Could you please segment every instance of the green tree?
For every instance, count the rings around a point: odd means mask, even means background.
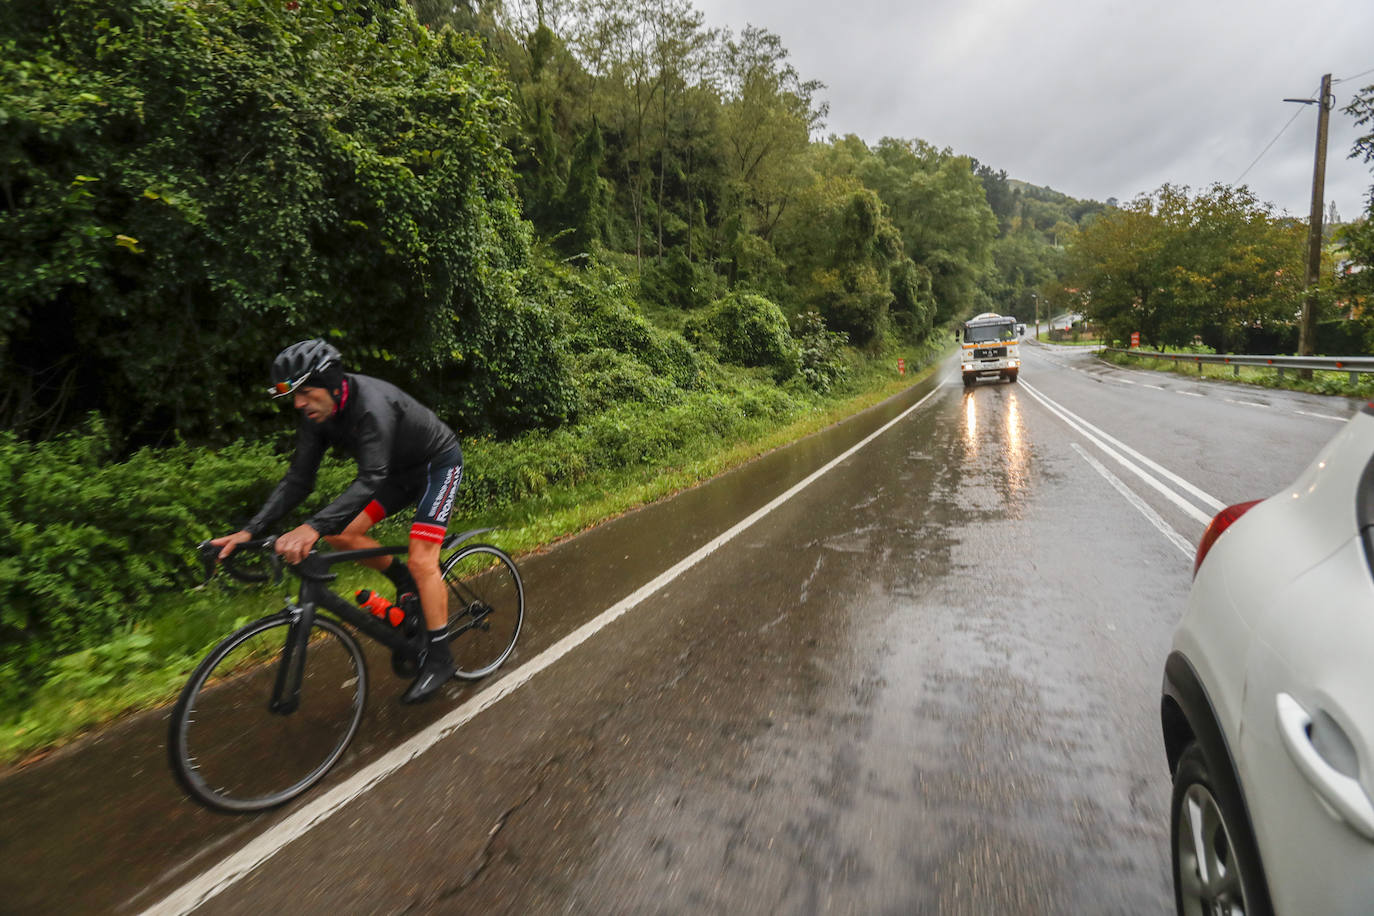
[[[998,222],[1000,232],[1005,235],[1009,228],[1016,209],[1016,196],[1010,184],[1005,170],[996,170],[973,159],[971,163],[975,174],[983,185],[987,202]]]
[[[592,252],[605,241],[608,212],[611,201],[611,193],[608,183],[599,175],[604,153],[604,145],[598,124],[594,120],[573,150],[568,178],[556,213],[557,225],[566,229],[566,234],[559,235],[559,247],[567,254]]]
[[[723,105],[720,120],[729,198],[723,223],[736,238],[739,231],[751,232],[768,241],[792,199],[810,181],[804,166],[810,135],[826,114],[826,106],[814,98],[823,85],[815,81],[803,81],[787,60],[788,53],[777,35],[750,25],[738,37],[726,36],[721,55]]]
[[[1153,194],[1103,214],[1077,235],[1069,250],[1065,285],[1085,292],[1089,316],[1103,323],[1110,335],[1120,340],[1137,330],[1148,345],[1187,345],[1197,337],[1219,350],[1246,349],[1250,340],[1272,335],[1292,326],[1302,296],[1302,224],[1274,216],[1270,207],[1260,204],[1247,189],[1215,185],[1193,197],[1186,189],[1165,185]]]
[[[923,141],[883,138],[869,156],[858,155],[857,173],[865,185],[877,191],[901,236],[907,256],[929,273],[937,322],[973,308],[977,280],[987,262],[992,241],[997,235],[997,221],[987,202],[982,181],[974,174],[970,159],[936,149]]]
[[[1339,238],[1349,256],[1350,263],[1341,281],[1342,292],[1355,301],[1357,307],[1374,294],[1374,185],[1371,185],[1366,202],[1366,211],[1363,218],[1356,220],[1342,228]],[[1351,158],[1358,158],[1374,166],[1374,83],[1357,92],[1344,111],[1355,119],[1356,125],[1369,131],[1356,139],[1350,154]],[[1374,314],[1365,318],[1374,325]],[[1369,343],[1374,344],[1374,332]]]
[[[778,246],[800,303],[821,313],[830,329],[847,334],[857,347],[873,343],[888,326],[889,306],[893,302],[892,270],[904,262],[901,237],[885,214],[879,196],[852,177],[817,177],[797,198],[796,203],[778,229]],[[919,289],[919,278],[902,275],[911,293]]]

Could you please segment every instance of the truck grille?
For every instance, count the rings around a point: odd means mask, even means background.
[[[974,351],[974,358],[979,359],[996,359],[1001,357],[1004,353],[1003,348],[976,348]]]

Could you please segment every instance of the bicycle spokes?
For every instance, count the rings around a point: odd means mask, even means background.
[[[168,744],[174,770],[191,795],[215,807],[241,811],[257,810],[287,801],[317,781],[342,754],[361,718],[366,682],[361,652],[355,641],[333,622],[316,617],[307,636],[283,616],[251,624],[222,642],[197,669],[173,712]],[[284,703],[278,693],[294,677],[280,672],[294,667],[295,686]]]
[[[511,654],[523,621],[523,587],[513,562],[503,552],[487,545],[472,545],[459,551],[445,562],[443,573],[449,592],[450,646],[460,677],[478,678],[494,670]]]

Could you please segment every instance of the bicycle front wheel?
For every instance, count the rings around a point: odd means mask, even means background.
[[[232,812],[256,811],[282,804],[310,788],[339,760],[359,726],[366,693],[366,672],[363,654],[356,640],[334,620],[315,616],[306,648],[298,705],[289,713],[273,712],[271,705],[285,647],[293,632],[291,619],[281,614],[249,624],[222,641],[197,667],[182,692],[170,719],[168,749],[172,768],[179,782],[192,797],[209,806]]]
[[[515,646],[523,622],[524,606],[523,585],[513,560],[498,548],[484,544],[473,544],[459,550],[443,564],[442,571],[448,590],[450,648],[457,667],[456,676],[474,681],[492,672],[507,660]]]

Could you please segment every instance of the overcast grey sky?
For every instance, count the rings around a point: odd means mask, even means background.
[[[737,33],[749,22],[779,34],[802,78],[822,80],[830,107],[826,133],[855,133],[871,143],[885,136],[920,138],[1006,171],[1009,176],[1082,198],[1128,200],[1168,182],[1200,190],[1213,182],[1234,183],[1240,176],[1259,198],[1300,218],[1309,213],[1317,118],[1316,107],[1282,102],[1285,97],[1315,98],[1323,72],[1348,81],[1332,85],[1337,104],[1331,114],[1325,197],[1346,221],[1364,212],[1374,175],[1364,162],[1347,158],[1357,133],[1351,117],[1341,112],[1356,90],[1374,83],[1374,2],[1368,0],[858,0],[820,5],[792,0],[690,0],[711,27],[726,27]],[[1296,114],[1295,119],[1252,169],[1246,170]]]

